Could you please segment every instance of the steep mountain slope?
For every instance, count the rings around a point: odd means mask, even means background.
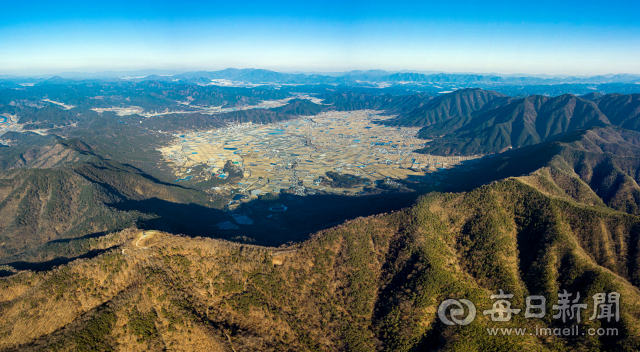
[[[640,137],[640,133],[612,126],[602,128],[597,127],[586,130],[580,130],[556,137],[546,142],[513,150],[481,159],[465,168],[451,170],[445,189],[449,191],[468,190],[499,179],[514,176],[532,176],[527,179],[539,189],[552,195],[596,206],[607,206],[613,209],[636,215],[640,214]]]
[[[31,133],[17,133],[9,132],[2,137],[11,144],[0,149],[0,261],[4,262],[27,259],[32,260],[47,260],[61,255],[50,245],[76,241],[79,245],[84,239],[128,227],[137,222],[142,226],[152,221],[156,227],[171,230],[178,228],[188,233],[184,226],[175,225],[185,216],[174,208],[191,203],[191,211],[197,213],[206,209],[211,221],[222,217],[220,200],[199,191],[161,182],[134,167],[100,157],[88,145],[77,139],[65,139],[51,135],[43,136]],[[58,248],[67,256],[67,249],[75,246],[71,245]]]
[[[507,97],[500,93],[478,89],[462,89],[451,93],[439,96],[431,100],[426,104],[414,108],[409,110],[404,110],[398,117],[383,121],[385,125],[414,127],[427,126],[431,125],[457,117],[463,116],[467,116],[481,109],[486,104],[497,98]]]
[[[608,94],[594,101],[598,104],[599,109],[608,117],[612,124],[637,131],[640,130],[640,94],[632,94],[628,95],[616,94]]]
[[[419,137],[424,138],[428,138],[444,136],[454,132],[464,127],[466,127],[473,122],[475,117],[483,115],[513,103],[518,98],[506,97],[501,97],[492,100],[479,109],[470,114],[459,115],[451,118],[422,128],[419,132]]]
[[[96,159],[91,161],[71,164],[61,167],[45,169],[13,169],[0,172],[0,260],[5,262],[28,256],[39,256],[44,244],[95,236],[128,227],[137,222],[155,221],[160,228],[163,223],[170,223],[180,218],[181,214],[168,215],[171,204],[199,204],[203,207],[214,205],[204,193],[158,182],[135,169],[115,162]],[[157,207],[131,207],[131,202],[157,202]],[[47,257],[40,260],[51,259],[55,253],[41,253]],[[158,219],[158,214],[166,216]]]
[[[0,280],[2,350],[161,350],[168,349],[225,351],[331,350],[376,351],[446,350],[451,351],[486,350],[498,351],[529,350],[632,350],[640,347],[640,319],[635,313],[640,307],[639,217],[550,195],[529,184],[529,180],[513,178],[461,194],[431,194],[414,207],[397,213],[355,220],[319,234],[301,245],[283,250],[233,244],[207,239],[189,239],[157,232],[125,231],[97,241],[92,245],[108,252],[89,260],[80,260],[48,272],[23,272]],[[513,316],[510,322],[495,322],[481,314],[468,326],[445,326],[437,317],[437,306],[446,299],[469,299],[480,312],[490,309],[494,301],[488,297],[502,290],[512,295],[512,307],[524,309],[527,295],[547,296],[545,319],[525,319],[522,312]],[[559,294],[563,290],[582,293],[578,302],[588,305],[582,312],[581,332],[590,328],[617,329],[618,336],[583,336],[579,338],[525,334],[514,336],[490,336],[487,328],[568,328],[575,322],[551,318]],[[592,296],[599,292],[620,292],[620,322],[588,319],[594,312]]]
[[[419,132],[418,136],[422,138],[428,138],[447,133],[449,128],[454,129],[454,133],[435,140],[418,152],[438,154],[489,154],[503,151],[511,147],[515,148],[538,143],[556,135],[582,128],[608,125],[609,121],[594,102],[588,101],[572,95],[567,94],[554,98],[535,96],[519,99],[501,100],[509,104],[500,107],[480,111],[463,120],[459,119],[454,121],[426,127]]]
[[[99,203],[105,195],[88,182],[69,170],[51,169],[33,169],[29,170],[22,169],[1,172],[0,192],[3,198],[0,204],[0,240],[3,244],[0,248],[0,258],[5,259],[12,255],[28,252],[47,242],[75,238],[110,230],[117,230],[131,225],[133,218],[124,213],[114,211]]]
[[[602,203],[614,209],[636,215],[640,215],[640,188],[638,184],[640,180],[640,133],[618,128],[597,128],[578,133],[575,140],[565,145],[562,151],[549,165],[549,173],[548,178],[556,184],[555,189],[562,189],[565,194],[576,200],[596,205]]]
[[[91,147],[76,139],[66,140],[54,135],[48,135],[44,136],[29,132],[24,133],[8,132],[2,136],[3,140],[9,145],[0,146],[0,169],[33,168],[52,168],[71,164],[92,159]]]

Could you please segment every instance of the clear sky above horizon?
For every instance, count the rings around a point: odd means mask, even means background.
[[[525,2],[496,0],[447,2],[417,1],[354,1],[348,2],[260,1],[226,2],[210,1],[86,1],[3,1],[0,23],[0,74],[45,74],[69,71],[86,72],[155,69],[185,71],[236,68],[262,68],[280,71],[340,71],[366,69],[585,75],[615,73],[640,73],[640,1],[548,1]]]

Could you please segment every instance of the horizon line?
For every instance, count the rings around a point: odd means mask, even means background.
[[[459,71],[423,70],[403,69],[397,70],[375,69],[355,69],[342,71],[340,70],[278,70],[250,67],[239,68],[233,67],[226,67],[228,68],[214,70],[200,69],[183,70],[150,68],[142,69],[131,69],[127,70],[107,69],[91,71],[87,70],[67,70],[55,73],[0,73],[0,78],[29,78],[34,79],[58,77],[72,79],[82,77],[65,77],[65,75],[75,75],[79,76],[86,75],[115,74],[111,77],[121,78],[120,75],[148,72],[147,76],[155,75],[162,76],[172,76],[189,73],[204,72],[218,72],[232,69],[239,70],[261,70],[284,74],[323,75],[345,75],[350,73],[359,71],[364,73],[374,71],[382,72],[391,74],[398,73],[411,73],[428,75],[443,74],[466,75],[493,76],[524,76],[542,78],[542,77],[553,78],[587,78],[599,76],[610,76],[625,75],[640,76],[640,73],[622,72],[615,73],[587,74],[579,74],[581,75],[558,73],[528,73],[522,72],[510,73],[488,72]]]

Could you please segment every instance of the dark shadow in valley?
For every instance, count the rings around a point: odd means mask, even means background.
[[[207,207],[195,204],[179,204],[155,198],[143,200],[130,200],[107,205],[123,211],[133,211],[155,215],[151,218],[137,221],[138,228],[157,230],[194,237],[198,236],[224,239],[268,246],[278,246],[292,242],[304,241],[313,233],[319,230],[331,227],[354,218],[393,211],[412,205],[420,194],[419,192],[389,192],[384,194],[357,196],[327,195],[298,196],[282,194],[274,200],[254,200],[242,204],[232,212]]]
[[[558,137],[551,141],[510,150],[502,153],[490,155],[477,159],[466,161],[456,167],[439,172],[443,179],[440,191],[447,192],[465,192],[488,183],[510,177],[516,177],[526,175],[547,165],[553,157],[559,154],[563,148],[561,143],[570,142],[579,138],[585,131],[576,131]]]
[[[102,232],[97,232],[78,237],[68,238],[53,240],[47,242],[43,245],[51,244],[60,243],[68,243],[88,239],[101,237],[108,234],[110,232],[106,231],[100,231]]]
[[[18,261],[5,263],[2,265],[7,265],[12,267],[17,270],[45,271],[51,270],[53,268],[57,266],[66,264],[73,261],[77,259],[88,259],[93,258],[111,249],[103,249],[101,250],[92,250],[86,253],[79,256],[71,257],[59,257],[52,260],[41,262],[34,262]]]
[[[64,260],[71,258],[70,260],[74,260],[88,254],[90,250],[89,240],[93,238],[99,238],[114,231],[101,231],[99,232],[91,233],[84,236],[52,240],[32,248],[24,252],[14,254],[10,256],[0,259],[0,265],[12,265],[9,263],[21,263],[20,266],[27,266],[27,263],[42,263],[48,261],[54,262],[59,259]],[[0,272],[0,277],[3,275]]]
[[[135,170],[135,173],[144,178],[156,184],[184,189],[188,189],[188,187],[185,187],[174,182],[166,182],[155,177],[149,174],[148,172],[137,167],[127,163],[122,163],[122,165],[128,168]],[[111,160],[118,161],[115,159],[109,159]]]

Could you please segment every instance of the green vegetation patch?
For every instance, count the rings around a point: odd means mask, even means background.
[[[369,179],[349,174],[341,174],[331,171],[326,172],[326,177],[322,177],[322,185],[329,186],[335,188],[353,188],[362,184]]]

